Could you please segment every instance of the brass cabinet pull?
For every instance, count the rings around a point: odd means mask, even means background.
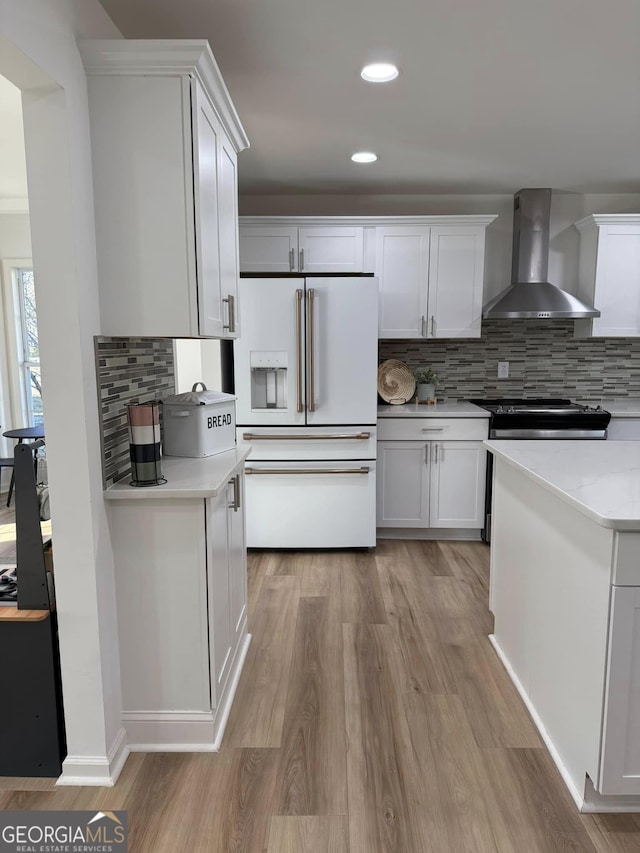
[[[307,295],[307,353],[308,385],[307,389],[308,399],[308,410],[313,413],[316,409],[315,400],[314,369],[314,331],[313,327],[314,319],[314,311],[315,289],[309,289]]]
[[[344,469],[319,469],[313,468],[309,469],[295,468],[281,468],[261,469],[249,468],[245,469],[245,474],[250,475],[267,475],[271,474],[282,475],[341,475],[345,474],[352,475],[357,475],[368,474],[371,469],[367,466],[364,467]]]
[[[298,413],[302,413],[304,409],[302,395],[302,301],[303,293],[302,289],[296,289],[295,296],[296,324],[296,384],[297,404],[296,409]]]
[[[242,436],[243,440],[254,441],[269,441],[273,440],[294,441],[302,440],[306,441],[313,440],[366,440],[371,437],[371,433],[367,432],[359,433],[337,434],[313,434],[309,435],[305,434],[265,434],[243,433]]]

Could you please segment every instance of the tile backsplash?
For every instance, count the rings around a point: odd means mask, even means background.
[[[381,340],[379,346],[379,361],[396,357],[412,368],[422,365],[434,367],[440,378],[436,391],[438,399],[450,401],[479,397],[565,396],[572,399],[600,401],[609,398],[640,397],[640,338],[578,339],[573,337],[573,320],[483,320],[481,339],[406,340]],[[497,379],[497,361],[509,361],[509,379]]]
[[[126,404],[134,402],[145,402],[165,397],[175,392],[175,372],[173,343],[172,339],[120,338],[96,337],[95,344],[101,430],[103,450],[103,479],[106,487],[130,474],[129,444],[127,427]]]

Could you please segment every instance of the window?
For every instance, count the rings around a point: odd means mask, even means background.
[[[43,424],[43,412],[41,392],[41,374],[35,294],[33,269],[17,268],[16,277],[20,323],[21,339],[18,343],[18,355],[26,417],[30,426]]]

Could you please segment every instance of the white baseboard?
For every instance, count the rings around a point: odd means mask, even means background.
[[[189,711],[140,711],[123,713],[122,720],[127,733],[130,750],[135,752],[172,751],[213,751],[214,735],[214,711],[193,712]]]
[[[524,688],[508,660],[495,636],[491,633],[489,640],[523,701],[568,790],[581,813],[640,813],[640,798],[629,796],[602,796],[595,791],[589,778],[585,773],[585,792],[581,793],[570,775],[552,741],[543,723]]]
[[[121,727],[107,756],[78,756],[68,755],[63,762],[63,772],[56,782],[56,786],[82,786],[113,787],[117,780],[129,754],[129,748],[127,744],[127,732]]]
[[[239,644],[233,664],[223,699],[216,716],[216,734],[214,746],[216,752],[219,750],[226,727],[239,681],[252,637],[252,635],[247,633]]]
[[[130,752],[214,752],[219,750],[251,639],[251,634],[245,634],[238,647],[220,703],[214,711],[150,711],[124,712],[122,718],[127,734]]]
[[[473,528],[382,528],[378,527],[376,533],[377,539],[410,540],[433,540],[466,541],[481,541],[481,530]]]

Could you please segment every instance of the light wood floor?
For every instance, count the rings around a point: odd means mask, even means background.
[[[254,637],[220,754],[132,754],[115,789],[70,788],[53,790],[50,781],[0,779],[0,809],[128,809],[133,853],[416,853],[606,853],[640,851],[640,816],[581,816],[570,799],[519,698],[486,639],[492,627],[487,605],[488,549],[482,543],[384,542],[373,552],[313,553],[258,553],[250,555],[250,628]]]

